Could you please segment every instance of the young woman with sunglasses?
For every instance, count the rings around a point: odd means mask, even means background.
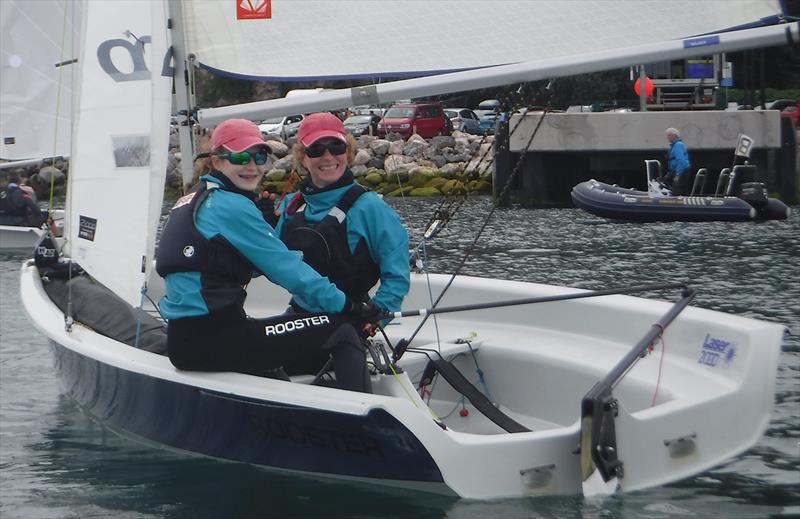
[[[302,250],[304,260],[330,279],[353,301],[362,301],[386,311],[398,311],[409,288],[409,264],[408,235],[396,212],[374,193],[356,183],[349,167],[355,157],[356,141],[345,131],[342,121],[332,114],[323,112],[305,116],[299,127],[297,141],[293,149],[293,158],[296,169],[309,172],[301,182],[298,193],[285,199],[280,208],[281,217],[275,229],[290,249]],[[295,297],[291,305],[297,311],[306,310],[305,305]],[[380,285],[371,302],[367,293],[379,280]],[[373,334],[377,319],[362,331]]]
[[[256,189],[269,166],[269,148],[255,124],[244,119],[232,119],[217,125],[211,137],[211,172],[201,177],[198,190],[180,199],[173,208],[160,240],[157,256],[157,272],[165,278],[166,294],[159,303],[162,313],[168,320],[168,356],[178,369],[210,371],[235,371],[272,377],[278,368],[291,369],[294,364],[306,364],[309,359],[330,354],[334,356],[337,384],[340,388],[369,392],[370,384],[363,348],[355,324],[375,320],[375,309],[351,303],[342,291],[303,262],[296,253],[287,249],[264,219],[254,203]],[[254,320],[246,316],[243,306],[246,296],[244,287],[254,275],[262,275],[289,291],[308,312]]]

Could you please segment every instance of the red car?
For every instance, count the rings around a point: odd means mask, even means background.
[[[384,137],[389,133],[397,133],[406,138],[415,133],[424,138],[429,138],[439,135],[449,135],[452,128],[452,124],[446,115],[441,104],[437,102],[431,103],[408,103],[396,104],[387,110],[377,128],[379,137]]]
[[[796,129],[800,129],[800,100],[792,106],[788,106],[783,108],[781,112],[781,117],[789,117],[794,123]]]

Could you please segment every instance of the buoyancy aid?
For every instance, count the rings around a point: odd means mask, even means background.
[[[355,183],[321,221],[309,224],[304,215],[305,204],[302,193],[297,195],[286,208],[286,214],[292,217],[282,227],[281,238],[289,249],[302,251],[305,262],[322,275],[327,277],[352,300],[362,300],[380,278],[380,270],[369,254],[366,243],[361,239],[354,252],[350,251],[347,236],[347,213],[359,197],[369,190]]]
[[[165,277],[170,274],[181,272],[200,272],[202,276],[202,294],[210,312],[234,304],[243,304],[246,294],[243,288],[251,279],[256,267],[222,237],[218,236],[208,240],[196,228],[196,214],[202,203],[215,189],[225,190],[225,187],[208,181],[200,183],[197,190],[179,199],[173,207],[161,236],[156,256],[156,270],[160,276]]]
[[[0,189],[0,215],[12,217],[26,217],[26,207],[23,198],[23,191],[16,184]]]

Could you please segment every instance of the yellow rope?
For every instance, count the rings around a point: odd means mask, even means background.
[[[417,407],[420,408],[415,399],[404,384],[398,373],[397,373],[393,364],[389,364],[389,367],[397,380],[398,384],[402,387],[410,401]],[[426,405],[427,408],[435,420],[442,421],[431,407]]]
[[[54,165],[58,142],[58,132],[60,109],[60,102],[62,87],[62,83],[65,42],[67,23],[68,0],[64,0],[64,17],[62,27],[62,34],[60,52],[58,78],[58,82],[56,102],[53,147],[53,153],[51,157],[51,168],[55,169]],[[50,191],[48,207],[48,212],[52,218],[53,209],[54,185],[55,173],[51,171]]]

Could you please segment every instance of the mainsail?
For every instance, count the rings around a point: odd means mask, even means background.
[[[172,72],[164,68],[169,66],[166,2],[154,2],[89,0],[86,5],[80,69],[80,87],[75,113],[75,136],[69,177],[68,198],[67,244],[71,257],[94,277],[132,305],[140,305],[141,290],[151,268],[158,219],[160,215],[167,161]]]
[[[201,126],[211,126],[231,116],[253,119],[370,104],[581,74],[652,62],[773,45],[785,44],[798,36],[798,24],[783,24],[780,2],[773,0],[736,0],[722,5],[714,0],[660,2],[575,0],[560,2],[502,0],[494,2],[477,1],[383,2],[358,1],[324,2],[302,1],[272,5],[267,1],[269,18],[242,17],[234,2],[211,1],[185,3],[187,50],[194,64],[220,74],[257,79],[286,79],[378,78],[382,76],[423,76],[348,89],[325,91],[317,95],[265,101],[197,111]],[[360,38],[350,41],[345,33],[367,14],[379,21],[373,25],[380,39],[376,45],[364,45]],[[445,29],[444,19],[450,26],[480,21],[482,38],[465,38]],[[283,41],[288,42],[291,52],[280,51]]]
[[[70,153],[72,100],[80,26],[82,2],[68,2],[52,0],[5,0],[0,3],[0,51],[2,62],[0,70],[0,158],[11,160],[38,159],[54,156],[66,156]]]
[[[268,0],[205,0],[201,2],[185,2],[187,47],[201,66],[224,74],[255,79],[290,80],[419,76],[516,63],[559,58],[719,32],[737,27],[773,24],[782,11],[779,0],[617,0],[573,0],[551,1],[511,0],[357,0],[272,2]]]

